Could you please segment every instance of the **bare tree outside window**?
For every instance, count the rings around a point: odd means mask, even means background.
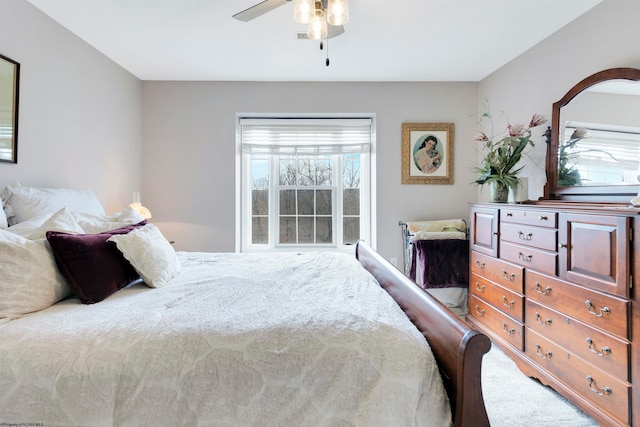
[[[268,244],[269,228],[269,163],[268,158],[260,158],[256,156],[252,159],[251,164],[252,187],[251,194],[252,198],[251,203],[251,217],[252,239],[252,244]]]
[[[278,243],[283,244],[333,244],[334,213],[333,198],[335,189],[332,185],[335,162],[333,156],[326,155],[304,156],[277,156],[278,184],[277,189],[278,199]],[[342,169],[339,177],[342,181],[342,188],[338,196],[342,194],[342,221],[343,241],[347,244],[355,243],[360,237],[360,154],[347,154],[342,156]],[[252,160],[252,244],[268,244],[269,232],[269,187],[268,158],[261,159],[256,156]]]
[[[279,166],[279,226],[279,244],[302,244],[333,243],[333,217],[332,194],[333,190],[331,186],[333,161],[331,156],[280,156]]]
[[[344,155],[342,176],[343,178],[343,239],[345,244],[353,244],[357,242],[360,237],[360,154]]]

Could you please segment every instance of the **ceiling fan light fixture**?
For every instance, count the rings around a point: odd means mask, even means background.
[[[316,1],[315,6],[314,15],[312,19],[308,24],[307,31],[307,35],[310,39],[315,40],[322,40],[326,38],[328,33],[326,16],[324,11],[322,7],[322,1]]]
[[[327,23],[333,26],[337,26],[344,25],[349,19],[349,13],[348,0],[328,0],[327,9]]]
[[[314,16],[314,11],[315,7],[314,0],[294,0],[294,20],[299,23],[307,24],[311,21]]]

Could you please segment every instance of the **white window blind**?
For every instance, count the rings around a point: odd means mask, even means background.
[[[344,119],[322,118],[311,119],[303,118],[288,118],[284,119],[268,118],[240,118],[242,151],[246,154],[328,154],[369,153],[371,144],[371,130],[372,122],[370,118],[354,118]]]
[[[605,164],[614,165],[621,171],[625,170],[637,173],[640,169],[640,152],[638,148],[640,140],[640,128],[572,122],[566,122],[564,140],[568,141],[575,130],[579,128],[587,129],[585,138],[579,141],[573,151],[579,152],[580,165],[584,168],[598,164]]]

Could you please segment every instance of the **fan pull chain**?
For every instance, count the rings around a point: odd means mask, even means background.
[[[327,57],[325,62],[327,67],[330,65],[329,52],[329,40],[327,37],[326,42],[326,49]],[[324,48],[324,40],[322,39],[321,38],[319,46],[320,50],[323,50]]]
[[[330,65],[329,54],[329,42],[327,38],[326,43],[326,47],[327,57],[325,63],[326,63],[326,67]],[[324,48],[324,43],[322,39],[320,42],[320,50],[323,50]]]
[[[330,64],[329,55],[329,41],[328,37],[326,43],[327,47],[326,52],[327,53],[326,64],[327,68]]]

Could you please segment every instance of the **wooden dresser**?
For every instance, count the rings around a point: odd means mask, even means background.
[[[477,203],[470,207],[470,288],[468,321],[486,334],[512,357],[523,372],[550,386],[570,400],[603,425],[640,425],[640,301],[635,288],[640,272],[640,242],[635,233],[640,227],[640,210],[618,206],[544,202],[525,204],[505,204]]]

